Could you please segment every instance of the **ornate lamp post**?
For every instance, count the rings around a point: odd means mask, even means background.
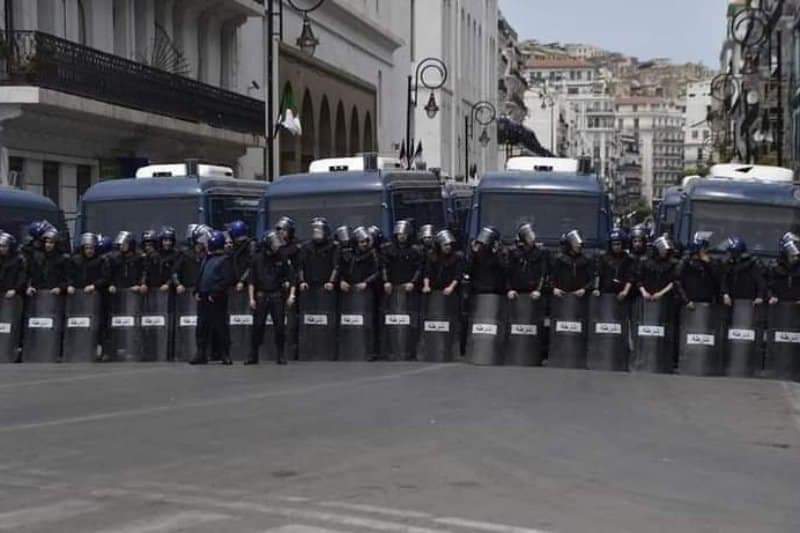
[[[417,64],[414,75],[408,75],[408,89],[406,135],[406,149],[407,167],[410,171],[414,146],[411,134],[413,115],[413,110],[417,107],[419,86],[431,91],[428,101],[424,108],[429,119],[435,118],[440,108],[436,100],[435,91],[443,87],[447,81],[448,73],[447,67],[441,59],[429,57],[422,60]],[[431,75],[435,76],[432,80]]]
[[[465,182],[469,177],[470,172],[469,163],[469,144],[470,139],[474,133],[474,127],[476,122],[483,127],[482,132],[478,140],[483,147],[487,146],[491,140],[487,131],[487,127],[496,120],[496,107],[491,103],[485,100],[477,102],[471,107],[469,115],[465,116]]]

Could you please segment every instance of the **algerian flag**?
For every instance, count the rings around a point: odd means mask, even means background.
[[[296,105],[291,86],[287,85],[281,99],[281,113],[278,120],[278,126],[283,128],[293,135],[298,136],[302,135],[302,127]]]

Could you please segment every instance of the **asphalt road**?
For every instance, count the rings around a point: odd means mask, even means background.
[[[800,392],[797,387],[770,381],[713,379],[518,368],[333,363],[312,364],[191,368],[185,365],[25,365],[0,367],[0,531],[153,533],[177,531],[303,533],[350,532],[470,533],[723,531],[728,532],[800,532]]]

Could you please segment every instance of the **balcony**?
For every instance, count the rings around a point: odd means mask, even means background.
[[[33,86],[87,98],[111,104],[240,133],[264,136],[264,102],[91,48],[46,33],[31,31],[14,31],[10,37],[8,32],[0,31],[0,85],[13,86]]]

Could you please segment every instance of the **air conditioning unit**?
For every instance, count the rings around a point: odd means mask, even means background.
[[[790,169],[780,167],[759,165],[733,164],[720,164],[712,166],[708,174],[708,178],[717,179],[726,179],[748,181],[779,182],[783,182],[790,183],[794,181],[794,172]]]
[[[579,170],[579,160],[568,158],[527,157],[511,157],[506,164],[506,170],[513,171],[529,171],[544,172],[567,173],[577,173]]]
[[[190,163],[164,164],[158,164],[145,166],[138,169],[136,173],[136,179],[147,178],[184,177],[190,176],[204,178],[234,178],[234,172],[232,168],[223,166]]]

